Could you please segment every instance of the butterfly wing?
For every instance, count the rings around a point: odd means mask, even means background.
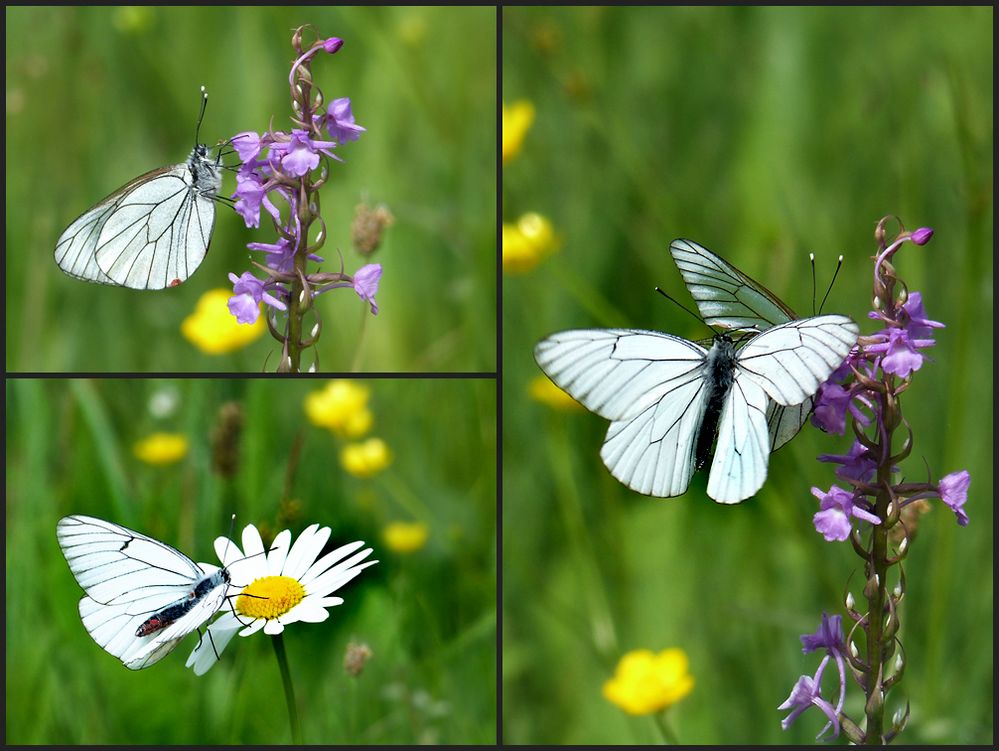
[[[186,163],[157,169],[135,179],[82,215],[65,230],[56,244],[55,260],[64,272],[78,279],[137,289],[163,289],[181,283],[191,276],[204,259],[213,233],[215,218],[214,195],[222,183],[214,164],[196,151]]]
[[[795,319],[794,312],[762,285],[697,243],[686,239],[677,239],[670,244],[670,252],[696,305],[703,320],[710,326],[731,331],[761,331]]]
[[[704,371],[707,350],[691,342],[658,332],[622,329],[566,331],[553,335],[538,344],[534,352],[537,362],[553,382],[590,410],[612,421],[600,456],[614,477],[637,492],[660,497],[670,497],[684,493],[694,470],[694,454],[708,394]]]
[[[795,437],[811,413],[814,405],[814,397],[810,397],[798,405],[782,406],[771,400],[768,401],[767,410],[767,421],[770,438],[771,452],[775,451]]]
[[[738,353],[738,370],[761,386],[772,400],[782,406],[799,405],[814,395],[820,386],[843,362],[859,337],[859,327],[849,317],[841,315],[828,315],[791,321],[772,328],[752,338]]]
[[[708,480],[707,494],[717,502],[728,504],[737,503],[755,494],[762,486],[766,478],[771,443],[766,414],[768,401],[766,393],[762,387],[743,373],[737,372],[723,404],[718,426],[717,440]]]
[[[182,633],[175,627],[195,612],[201,613],[201,602],[172,625],[146,637],[136,637],[136,630],[149,616],[182,599],[207,572],[184,554],[163,543],[122,526],[88,516],[75,515],[62,518],[57,525],[57,538],[72,573],[87,595],[79,603],[80,615],[88,632],[100,646],[133,669],[149,665],[168,653],[185,634],[196,628],[197,624]]]

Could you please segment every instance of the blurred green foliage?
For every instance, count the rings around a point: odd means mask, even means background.
[[[340,36],[346,44],[335,56],[319,55],[311,71],[328,99],[350,96],[358,123],[368,129],[361,139],[338,150],[346,162],[331,165],[331,178],[320,194],[329,236],[323,251],[326,269],[339,267],[338,249],[349,273],[366,262],[350,248],[350,225],[358,202],[386,203],[396,219],[372,261],[384,264],[376,318],[350,290],[324,296],[318,306],[325,324],[318,354],[325,371],[489,371],[496,367],[496,12],[494,8],[288,7],[135,7],[35,8],[6,9],[6,216],[7,364],[10,371],[104,372],[255,371],[275,369],[280,345],[267,336],[238,353],[222,356],[203,355],[180,335],[179,326],[205,290],[231,286],[226,273],[251,270],[246,242],[274,242],[273,229],[249,230],[234,212],[220,207],[210,252],[198,272],[181,287],[154,293],[103,287],[65,277],[52,260],[56,239],[75,217],[133,177],[186,158],[192,148],[201,84],[211,95],[200,139],[210,145],[243,130],[288,129],[290,101],[287,85],[293,28],[310,23],[321,36]],[[231,195],[236,180],[224,178],[222,194]]]
[[[325,385],[323,381],[223,380],[23,380],[7,384],[6,567],[6,741],[13,744],[279,744],[291,740],[276,660],[264,635],[235,639],[209,673],[199,678],[183,666],[198,637],[190,635],[174,652],[149,669],[131,672],[95,644],[81,624],[76,605],[82,593],[56,544],[55,522],[74,512],[108,519],[154,536],[201,561],[217,563],[211,542],[229,531],[232,512],[239,528],[248,523],[296,534],[313,522],[332,527],[330,547],[365,539],[379,562],[336,593],[345,600],[324,623],[289,625],[285,637],[306,744],[493,743],[496,731],[495,490],[495,387],[489,380],[369,380],[375,435],[384,439],[395,456],[392,466],[368,481],[341,471],[337,456],[342,441],[305,421],[304,395]],[[237,402],[244,417],[236,472],[228,479],[212,470],[211,435],[224,403]],[[144,466],[132,454],[133,443],[156,429],[184,433],[192,443],[186,459],[171,467]],[[426,522],[431,534],[424,549],[405,555],[390,551],[380,536],[388,521]],[[358,678],[347,676],[342,663],[349,641],[367,642],[374,654]],[[155,395],[171,391],[178,405],[172,417],[154,418],[147,407]],[[429,421],[449,427],[427,441]],[[296,500],[283,520],[277,516],[281,500]]]
[[[912,718],[902,738],[909,743],[992,743],[993,734],[993,431],[993,249],[993,10],[986,7],[884,8],[505,8],[503,19],[503,94],[506,104],[525,97],[536,105],[537,117],[520,154],[504,166],[504,221],[534,210],[552,218],[563,249],[529,274],[504,278],[504,656],[504,741],[511,743],[653,743],[661,740],[651,719],[628,717],[600,696],[619,656],[631,648],[681,647],[689,654],[696,689],[668,714],[681,743],[812,743],[825,718],[811,711],[782,733],[778,709],[800,674],[814,674],[819,658],[802,654],[798,636],[816,630],[821,612],[839,613],[848,581],[857,592],[861,564],[846,544],[827,544],[811,527],[817,505],[808,488],[833,483],[832,467],[814,461],[818,453],[846,453],[850,440],[806,429],[771,459],[768,482],[757,496],[734,508],[710,503],[701,472],[682,500],[639,497],[609,477],[597,454],[608,422],[586,412],[556,412],[528,398],[528,384],[539,374],[531,349],[545,335],[568,328],[627,326],[702,338],[710,333],[652,291],[657,284],[693,308],[666,248],[676,236],[696,239],[768,286],[803,316],[813,311],[808,252],[815,251],[821,295],[841,252],[845,263],[825,311],[851,314],[868,332],[874,225],[882,215],[897,214],[910,229],[930,225],[937,233],[927,247],[906,246],[896,257],[897,274],[922,295],[930,317],[946,324],[902,404],[916,443],[903,471],[914,480],[967,468],[972,475],[966,529],[939,502],[923,519],[906,564],[908,586],[901,637],[907,656],[906,676],[890,696],[889,713],[911,701]],[[846,710],[862,718],[862,693],[853,685]]]

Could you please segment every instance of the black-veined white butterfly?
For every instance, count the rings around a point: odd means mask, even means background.
[[[208,95],[202,86],[203,99],[195,139],[195,148],[184,163],[159,168],[134,179],[81,215],[60,236],[55,249],[55,262],[68,275],[82,280],[137,289],[162,289],[179,285],[193,274],[205,257],[214,229],[216,195],[222,185],[219,159],[209,159],[207,146],[196,142]]]
[[[560,332],[542,340],[535,348],[535,359],[552,381],[593,412],[612,421],[600,455],[613,476],[638,493],[671,498],[685,492],[695,469],[705,465],[715,444],[706,493],[719,503],[737,503],[755,494],[765,482],[770,452],[795,436],[811,409],[811,399],[820,386],[843,361],[858,338],[859,328],[850,318],[838,314],[799,319],[768,290],[696,243],[677,239],[670,250],[705,322],[724,331],[715,335],[709,348],[666,333],[631,329],[595,329]]]
[[[207,564],[199,565],[182,553],[166,544],[117,524],[87,516],[73,515],[62,518],[57,525],[57,539],[72,573],[86,594],[79,602],[79,612],[87,631],[99,645],[130,669],[137,670],[154,664],[174,649],[182,639],[209,619],[222,607],[230,581],[230,571]]]

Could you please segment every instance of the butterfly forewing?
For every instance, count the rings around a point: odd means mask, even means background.
[[[786,406],[799,404],[815,394],[819,387],[847,357],[859,334],[859,328],[850,318],[840,315],[828,315],[792,321],[770,329],[752,339],[740,349],[738,357],[739,369],[755,380],[777,404]]]
[[[71,224],[58,240],[55,253],[56,262],[64,272],[79,279],[137,289],[162,289],[183,282],[196,270],[206,255],[214,227],[215,213],[214,195],[222,185],[218,167],[206,157],[205,147],[199,146],[183,164],[160,168],[140,176],[102,201]]]
[[[671,243],[670,251],[705,323],[713,327],[733,331],[761,331],[796,318],[794,312],[762,285],[695,242],[679,238]]]
[[[536,360],[553,382],[594,412],[612,421],[601,454],[605,464],[614,476],[638,492],[656,495],[677,495],[684,491],[694,470],[693,455],[697,430],[703,417],[707,393],[703,376],[708,351],[691,342],[658,332],[622,329],[561,331],[539,343],[535,350]]]

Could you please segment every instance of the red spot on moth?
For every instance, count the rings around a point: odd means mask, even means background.
[[[164,628],[167,624],[163,622],[157,617],[152,617],[139,626],[136,632],[136,636],[146,636]]]
[[[180,279],[174,279],[167,285],[170,287],[175,287],[179,286],[182,282]]]

